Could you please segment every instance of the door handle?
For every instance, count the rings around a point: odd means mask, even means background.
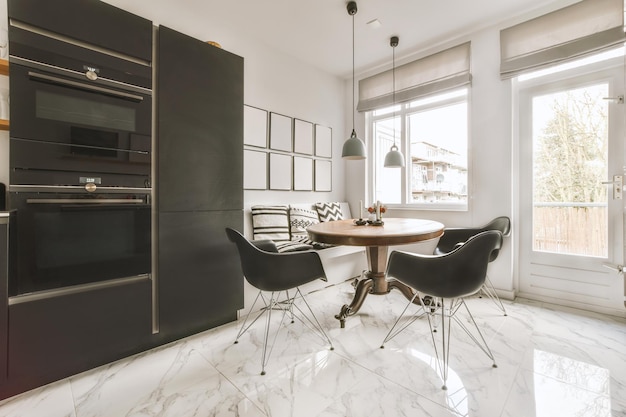
[[[80,89],[86,91],[108,95],[128,100],[140,102],[144,100],[142,96],[93,85],[83,83],[49,75],[37,73],[29,70],[28,75],[32,78],[44,82]]]
[[[603,183],[601,184],[612,185],[613,185],[613,199],[616,200],[620,200],[622,199],[623,189],[623,176],[621,175],[614,175],[612,181],[601,182]]]

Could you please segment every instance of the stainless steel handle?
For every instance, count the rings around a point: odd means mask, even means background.
[[[141,96],[110,89],[93,85],[86,84],[53,76],[38,73],[33,71],[29,71],[28,75],[33,78],[53,83],[72,87],[94,92],[101,93],[125,99],[129,99],[135,101],[143,101],[143,97]]]
[[[13,305],[52,298],[62,296],[113,287],[131,284],[147,280],[151,280],[151,274],[142,274],[130,277],[119,278],[106,281],[84,284],[74,286],[42,291],[9,297],[8,302],[9,305]]]
[[[623,189],[623,176],[621,175],[614,175],[612,181],[608,181],[602,182],[602,184],[609,185],[613,185],[613,199],[617,200],[621,200],[622,199]]]
[[[62,186],[46,185],[9,185],[9,192],[40,193],[70,193],[74,194],[86,191],[84,185],[80,186],[76,185],[66,185]],[[98,192],[114,194],[151,194],[152,188],[123,187],[104,186],[98,186],[96,193]]]
[[[25,201],[29,204],[146,204],[146,201],[142,199],[28,199]]]

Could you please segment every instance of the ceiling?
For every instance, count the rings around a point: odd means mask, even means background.
[[[347,13],[346,0],[103,0],[112,4],[173,28],[204,27],[207,32],[221,34],[235,32],[241,36],[258,41],[339,77],[348,78],[352,76],[352,17]],[[393,34],[400,40],[395,52],[396,62],[443,42],[524,15],[536,15],[557,9],[580,0],[357,0],[358,11],[354,17],[355,31],[355,65],[357,74],[378,67],[389,68],[392,55],[389,39]],[[214,39],[228,49],[228,39]],[[366,23],[377,19],[380,25],[376,28]]]

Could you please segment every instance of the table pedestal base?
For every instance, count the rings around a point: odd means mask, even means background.
[[[381,295],[386,295],[394,288],[398,289],[409,301],[414,298],[415,292],[408,286],[396,280],[387,280],[384,275],[381,277],[369,277],[358,282],[356,289],[355,294],[351,303],[343,305],[339,313],[334,317],[340,321],[340,327],[345,329],[345,319],[357,313],[361,307],[365,299],[368,294]],[[417,296],[412,302],[417,305],[422,305],[422,300]]]

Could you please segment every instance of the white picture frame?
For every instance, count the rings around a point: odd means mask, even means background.
[[[314,147],[314,127],[313,123],[298,119],[294,119],[294,153],[309,155],[313,155]]]
[[[269,164],[269,181],[271,190],[292,190],[292,157],[293,156],[275,153],[270,153],[269,156],[270,159]]]
[[[270,149],[288,152],[292,152],[292,118],[277,113],[271,112],[270,115]]]
[[[315,191],[323,191],[325,192],[332,191],[332,164],[330,160],[315,160]]]
[[[268,185],[267,179],[268,167],[268,156],[267,152],[244,149],[244,189],[253,190],[266,190]]]
[[[332,158],[332,129],[329,127],[316,124],[315,127],[315,156],[328,158]]]
[[[313,191],[313,159],[304,157],[294,156],[293,161],[294,166],[293,167],[294,174],[293,191]]]
[[[244,145],[262,148],[267,148],[268,130],[268,111],[246,105],[244,105]]]

